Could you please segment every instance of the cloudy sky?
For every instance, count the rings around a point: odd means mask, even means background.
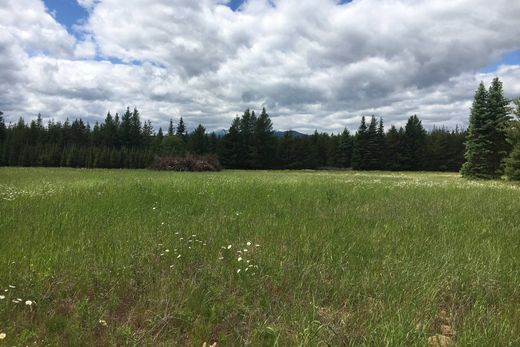
[[[80,117],[92,122],[103,119],[107,111],[120,112],[127,106],[138,108],[144,119],[150,119],[157,128],[182,115],[191,128],[202,122],[209,130],[227,128],[232,118],[246,108],[259,109],[265,105],[272,118],[276,129],[309,132],[315,129],[336,132],[345,127],[357,129],[360,116],[374,114],[383,117],[387,124],[401,125],[409,115],[417,113],[427,127],[435,125],[466,125],[472,97],[480,79],[488,82],[494,75],[503,79],[507,97],[520,96],[520,1],[498,0],[232,0],[0,0],[0,108],[9,122],[21,116],[32,117],[41,112],[44,118],[62,119]]]

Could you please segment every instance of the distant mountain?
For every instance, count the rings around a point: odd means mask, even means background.
[[[278,138],[283,138],[286,134],[292,137],[303,137],[308,135],[293,130],[289,130],[287,131],[274,131],[274,135]],[[221,129],[219,130],[213,131],[217,137],[222,137],[224,136],[229,132],[225,129]]]

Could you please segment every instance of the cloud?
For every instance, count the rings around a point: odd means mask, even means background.
[[[508,97],[520,95],[520,65],[503,65],[493,74],[479,73],[480,69],[497,61],[504,53],[520,49],[520,3],[507,1],[461,0],[447,2],[400,0],[355,0],[347,5],[331,0],[248,0],[236,11],[232,11],[223,0],[128,0],[123,7],[118,0],[77,0],[89,13],[89,17],[77,27],[83,35],[80,41],[70,35],[48,12],[40,0],[10,0],[0,11],[0,78],[10,85],[10,93],[0,96],[0,105],[9,117],[39,113],[57,118],[84,116],[92,120],[101,119],[108,110],[122,110],[126,105],[138,107],[144,117],[153,121],[156,126],[165,126],[169,118],[182,115],[192,128],[200,121],[210,129],[226,128],[234,115],[249,107],[267,107],[278,129],[339,131],[346,126],[355,130],[361,115],[378,114],[388,123],[402,124],[410,114],[417,113],[428,127],[440,123],[449,126],[464,125],[467,121],[472,96],[480,80],[488,81],[495,75],[502,77]]]

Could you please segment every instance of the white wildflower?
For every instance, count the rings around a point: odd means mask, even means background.
[[[227,246],[227,249],[231,249],[232,247],[231,243],[230,245]]]
[[[251,242],[247,242],[246,246],[247,244],[247,246],[251,246]]]
[[[239,262],[242,261],[242,257],[238,257],[237,261]]]
[[[217,259],[222,260],[225,258],[223,257],[222,256]]]
[[[176,257],[179,258],[181,257],[181,254],[180,254]]]
[[[0,300],[4,300],[5,298],[5,296],[4,295],[0,295]]]
[[[15,289],[16,287],[12,285],[7,286],[12,289]]]
[[[154,210],[156,210],[156,207],[151,208]]]
[[[255,247],[260,247],[260,245],[258,244],[256,244]]]
[[[7,336],[6,333],[0,333],[0,340],[4,340],[6,337]]]
[[[28,300],[26,302],[25,300],[25,305],[30,306],[32,306],[33,302],[34,301]]]
[[[248,252],[248,249],[243,249],[243,252]]]
[[[167,249],[163,252],[168,253],[171,251],[168,249]]]
[[[238,269],[237,272],[238,275],[241,271],[241,269]]]
[[[99,322],[100,325],[104,327],[107,327],[108,324],[107,324],[106,320],[102,319],[100,319]]]

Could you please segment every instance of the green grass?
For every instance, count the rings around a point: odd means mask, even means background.
[[[457,346],[520,346],[520,186],[504,182],[467,182],[454,174],[323,172],[268,172],[172,173],[144,171],[0,168],[0,289],[7,298],[0,300],[0,333],[7,333],[0,346],[101,346],[106,345],[201,346],[204,341],[218,341],[221,346],[425,346],[428,337],[439,332],[438,313],[445,309],[451,320]],[[24,305],[25,300],[36,302],[31,306]]]

